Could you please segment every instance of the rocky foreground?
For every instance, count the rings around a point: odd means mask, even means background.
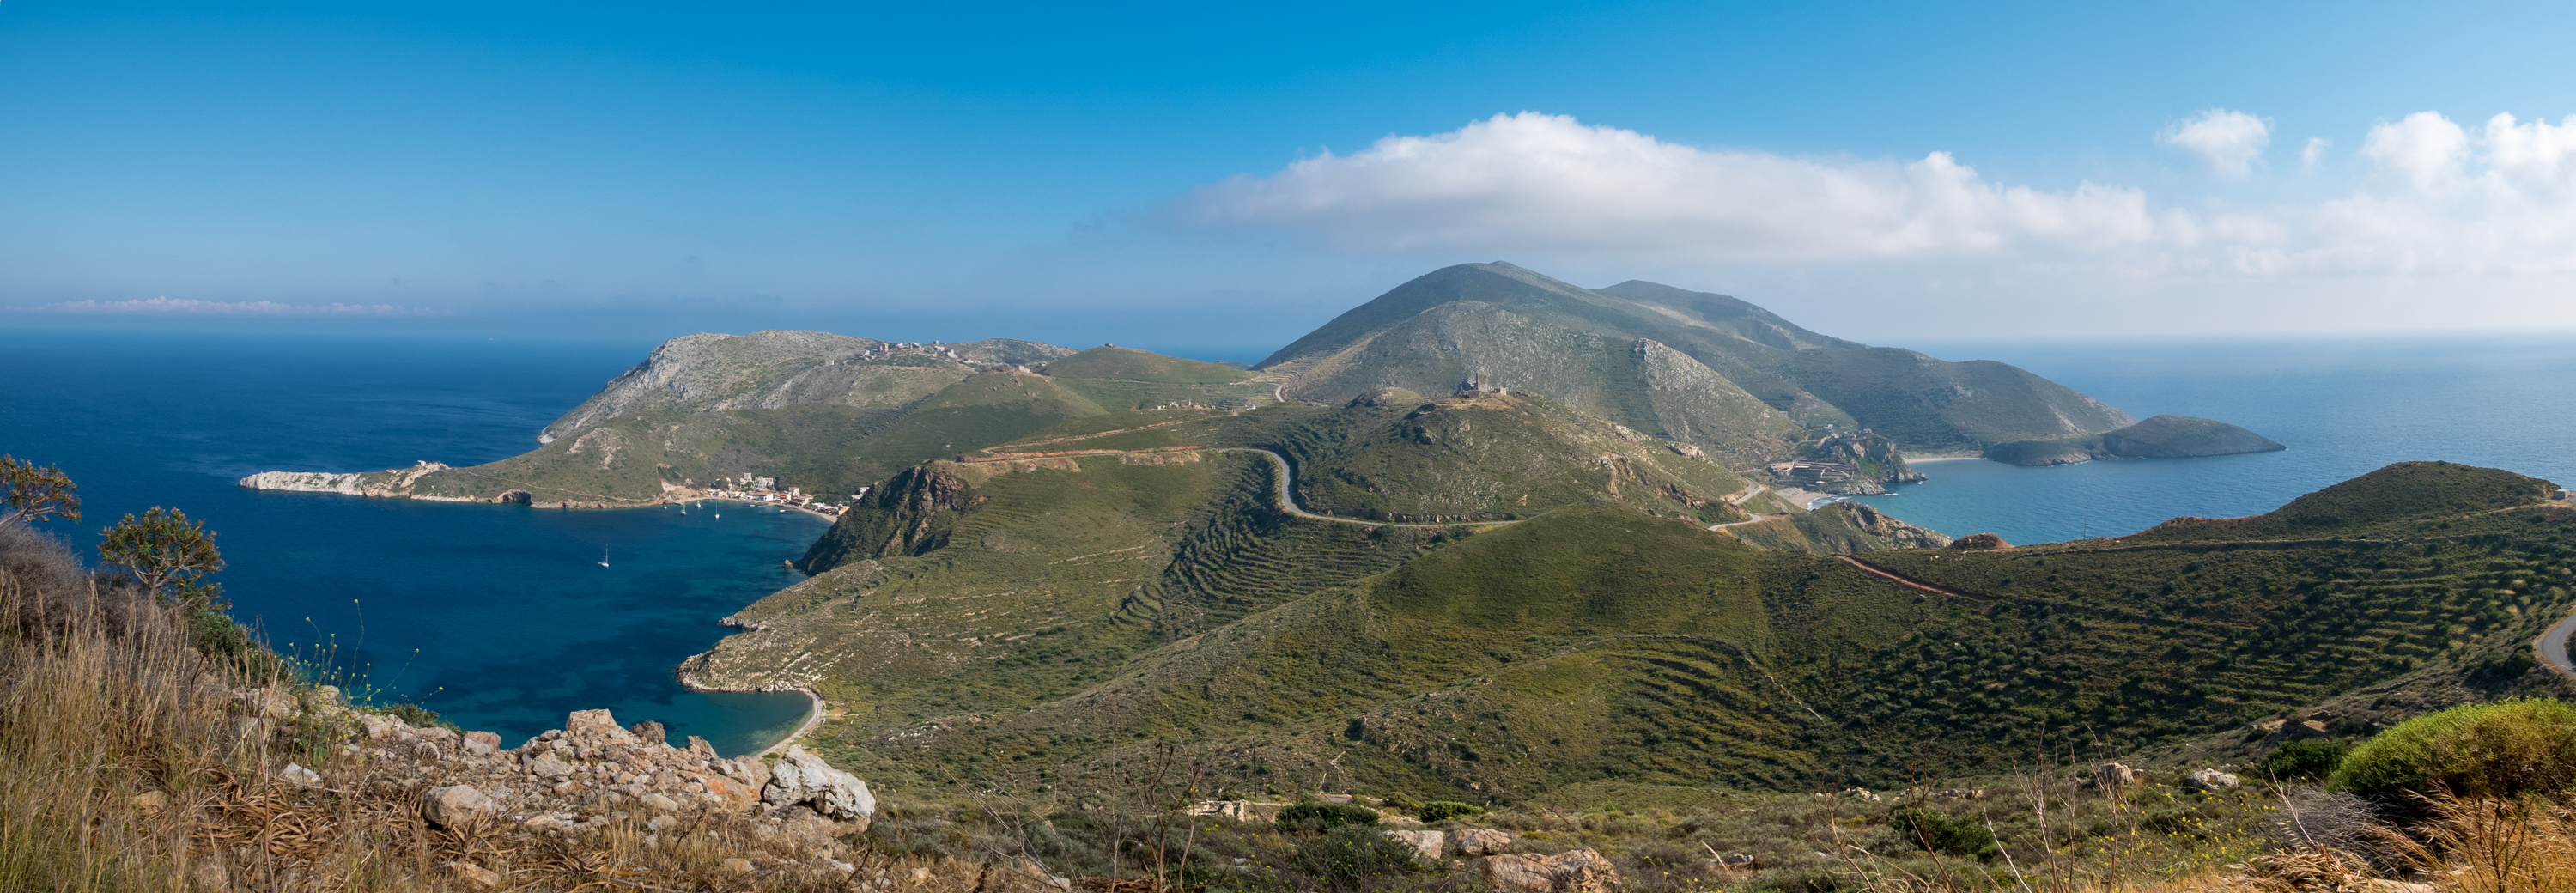
[[[236,731],[245,746],[309,755],[317,742],[334,748],[331,757],[310,768],[288,760],[272,771],[279,781],[315,790],[360,791],[409,800],[429,827],[455,833],[574,841],[618,831],[642,831],[646,847],[657,845],[659,832],[712,819],[743,820],[761,845],[725,862],[739,874],[795,872],[849,877],[856,869],[852,841],[876,815],[878,804],[865,782],[794,746],[773,761],[755,756],[721,758],[704,739],[691,735],[685,747],[670,747],[658,722],[621,727],[607,710],[573,711],[561,729],[544,732],[520,747],[503,749],[496,734],[411,724],[398,717],[352,710],[338,703],[336,690],[325,687],[301,700],[281,689],[246,689],[235,693]],[[446,868],[481,887],[498,884],[499,874],[482,865],[459,861]]]

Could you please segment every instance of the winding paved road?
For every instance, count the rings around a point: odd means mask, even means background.
[[[2541,661],[2555,671],[2572,680],[2576,680],[2576,665],[2571,664],[2569,649],[2571,633],[2576,633],[2576,614],[2572,614],[2545,631],[2534,643],[2534,648]]]
[[[1259,453],[1271,459],[1279,470],[1276,498],[1282,510],[1299,517],[1324,521],[1371,526],[1385,526],[1387,522],[1343,518],[1309,512],[1298,506],[1292,497],[1292,471],[1285,458],[1274,452],[1258,448],[1217,448],[1217,451],[1234,451]],[[1509,525],[1517,521],[1476,521],[1470,522],[1427,523],[1400,523],[1393,526],[1419,528],[1469,526],[1487,527]]]

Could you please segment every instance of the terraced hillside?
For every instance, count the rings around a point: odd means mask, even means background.
[[[1382,389],[1334,408],[1282,405],[1242,414],[1156,413],[1086,419],[978,453],[997,456],[1049,451],[1251,447],[1273,451],[1295,469],[1295,500],[1307,511],[1362,520],[1426,523],[1514,520],[1567,504],[1605,497],[1626,501],[1659,513],[1700,518],[1710,523],[1745,519],[1729,499],[1747,490],[1745,480],[1690,444],[1659,440],[1539,396],[1474,391],[1433,399],[1402,389]]]
[[[516,491],[535,504],[621,506],[685,497],[724,478],[749,472],[832,499],[920,462],[1017,438],[1069,419],[1177,402],[1242,407],[1277,400],[1275,386],[1254,384],[1243,370],[1107,346],[1081,352],[1032,342],[993,340],[947,345],[884,342],[816,332],[766,331],[744,336],[701,334],[674,339],[538,434],[541,447],[517,457],[468,468],[433,467],[362,474],[254,476],[247,485],[433,499],[491,501]]]
[[[1989,361],[1950,363],[1908,350],[1873,347],[1817,334],[1739,299],[1634,281],[1598,290],[1583,289],[1507,263],[1453,266],[1419,277],[1341,316],[1274,354],[1257,367],[1284,379],[1291,397],[1336,403],[1378,386],[1437,392],[1468,378],[1549,396],[1658,437],[1691,442],[1731,457],[1786,456],[1783,436],[1797,428],[1870,428],[1913,451],[1973,450],[1995,443],[2101,433],[2136,421],[2116,409],[2021,369]]]
[[[2576,509],[2545,499],[2549,483],[2490,469],[2405,463],[2307,497],[2269,516],[2226,522],[2186,520],[2130,537],[2022,547],[1905,549],[1838,556],[1774,549],[1613,500],[1578,502],[1482,531],[1375,527],[1287,517],[1258,508],[1265,470],[1244,454],[1174,451],[994,460],[947,469],[1012,468],[943,497],[955,505],[937,544],[894,538],[880,557],[855,559],[745,613],[763,631],[727,640],[709,660],[739,674],[768,661],[810,669],[826,658],[803,616],[865,617],[912,638],[870,640],[864,673],[837,666],[800,676],[843,706],[814,742],[838,759],[903,783],[966,781],[1032,793],[1097,791],[1169,740],[1238,790],[1360,790],[1512,801],[1571,785],[1651,784],[1762,789],[1896,784],[1923,777],[1999,770],[2079,736],[2139,747],[2239,732],[2258,720],[2329,700],[2404,690],[2470,698],[2563,685],[2527,660],[2525,642],[2569,609]],[[1055,592],[1090,597],[1022,606],[987,551],[1093,531],[1127,531],[1018,558]],[[1188,468],[1196,512],[1135,492],[1141,471]]]

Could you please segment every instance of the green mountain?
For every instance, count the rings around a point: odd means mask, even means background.
[[[1106,346],[1083,352],[1032,342],[999,339],[948,345],[886,342],[817,332],[765,331],[742,336],[702,334],[673,339],[538,434],[539,449],[475,467],[424,466],[370,473],[266,472],[244,479],[244,486],[454,501],[519,501],[542,505],[625,506],[680,499],[739,475],[754,474],[833,499],[928,459],[1011,440],[1069,419],[1179,401],[1240,407],[1278,400],[1276,385],[1255,384],[1253,372]]]
[[[1689,449],[1533,394],[1475,392],[1438,400],[1382,389],[1334,407],[1277,405],[1243,413],[1167,410],[1088,417],[890,479],[840,520],[805,562],[817,575],[730,618],[745,630],[682,668],[693,685],[819,690],[842,715],[811,740],[840,762],[893,781],[959,781],[1026,793],[1101,787],[1168,740],[1238,790],[1357,789],[1512,801],[1570,785],[1639,783],[1778,789],[2000,770],[2075,729],[2144,747],[2230,733],[2285,710],[2379,690],[2491,691],[2548,684],[2509,659],[2538,628],[2570,608],[2571,508],[2546,500],[2554,485],[2496,470],[2427,463],[2395,465],[2249,520],[2181,520],[2126,538],[2007,548],[1907,548],[1903,524],[1848,505],[1803,514],[1754,494],[1759,521],[1730,506],[1742,481]],[[1377,518],[1481,519],[1482,524],[1375,524]]]
[[[2123,428],[2101,434],[2000,444],[1986,448],[1982,455],[1990,460],[2028,466],[2074,464],[2098,459],[2191,458],[2282,451],[2284,446],[2238,426],[2207,419],[2174,415],[2158,415]]]
[[[2135,419],[2091,398],[2007,364],[1984,361],[1950,363],[1908,350],[1872,347],[1818,334],[1736,298],[1635,281],[1597,290],[1584,289],[1508,264],[1457,265],[1424,275],[1344,314],[1277,352],[1256,367],[1283,380],[1286,395],[1337,403],[1374,387],[1402,387],[1435,394],[1467,380],[1544,394],[1655,436],[1691,442],[1730,457],[1779,458],[1793,453],[1783,439],[1803,428],[1868,428],[1913,451],[1973,450],[1997,443],[2099,433],[2130,425]]]

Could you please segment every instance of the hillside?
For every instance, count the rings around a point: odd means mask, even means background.
[[[243,486],[455,501],[517,501],[540,505],[616,507],[690,497],[735,475],[755,474],[832,499],[926,460],[1014,439],[1066,420],[1174,402],[1242,406],[1277,400],[1275,387],[1251,383],[1248,371],[1110,347],[1078,352],[1045,344],[999,339],[950,345],[884,342],[816,332],[766,331],[743,336],[704,334],[675,338],[539,433],[537,450],[475,467],[428,466],[368,473],[265,473],[244,479]]]
[[[843,713],[812,740],[838,760],[885,778],[960,779],[1022,791],[1104,784],[1163,739],[1181,741],[1225,783],[1249,790],[1357,789],[1512,802],[1570,785],[1647,784],[1790,790],[2001,770],[2070,727],[2142,748],[2240,731],[2257,720],[2360,692],[2545,690],[2553,681],[2509,660],[2542,625],[2569,610],[2571,510],[2539,499],[2549,484],[2499,471],[2432,464],[2395,466],[2241,522],[2182,522],[2129,538],[1999,549],[1915,548],[1837,556],[1778,548],[1600,494],[1486,529],[1377,527],[1301,518],[1266,508],[1268,464],[1249,454],[1133,445],[1117,452],[933,464],[884,506],[867,547],[736,618],[753,628],[689,665],[694,680],[735,685],[812,685]],[[1228,419],[1284,424],[1323,409],[1280,406]],[[1189,428],[1211,417],[1146,431],[1105,429],[1098,441]],[[2228,523],[2233,540],[2175,532]]]
[[[2241,427],[2208,419],[2174,415],[2159,415],[2110,432],[2046,440],[2012,442],[1988,447],[1982,454],[1990,460],[2028,466],[2073,464],[2100,459],[2192,458],[2280,451],[2287,447]]]
[[[1535,391],[1656,436],[1687,441],[1733,456],[1785,457],[1780,437],[1799,428],[1870,428],[1913,451],[1973,449],[1996,443],[2097,433],[2129,425],[2134,419],[2093,399],[2006,364],[1983,361],[1949,363],[1913,351],[1872,347],[1817,334],[1739,299],[1634,281],[1599,290],[1583,289],[1504,263],[1451,266],[1405,283],[1290,344],[1255,367],[1282,379],[1290,397],[1334,403],[1376,387],[1402,387],[1433,394],[1471,378],[1490,385]]]

